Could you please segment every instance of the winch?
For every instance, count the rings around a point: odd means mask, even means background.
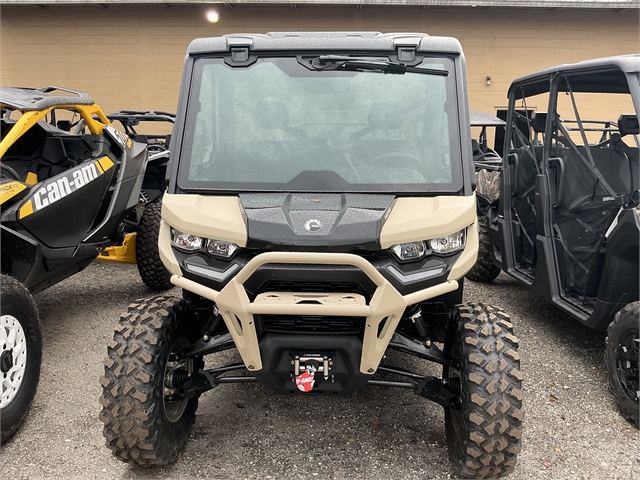
[[[307,393],[311,391],[315,383],[315,377],[316,373],[321,373],[325,381],[331,377],[332,382],[334,380],[331,374],[331,368],[333,361],[328,355],[316,354],[306,354],[302,355],[295,355],[292,361],[294,368],[293,377],[292,379],[300,391]]]

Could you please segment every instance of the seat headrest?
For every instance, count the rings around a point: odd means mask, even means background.
[[[42,153],[42,159],[52,165],[59,165],[63,163],[67,158],[67,154],[62,139],[58,137],[48,137],[45,142]]]
[[[475,156],[479,155],[483,152],[480,151],[480,147],[478,142],[476,139],[472,139],[471,141],[472,149],[472,155]]]
[[[547,117],[547,112],[537,112],[532,115],[531,124],[534,132],[539,133],[544,133]]]
[[[636,135],[640,134],[640,128],[637,116],[628,114],[622,114],[618,119],[618,127],[619,131],[622,136],[629,134]]]

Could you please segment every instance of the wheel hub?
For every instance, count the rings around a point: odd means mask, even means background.
[[[13,366],[13,352],[10,350],[4,350],[0,356],[0,372],[5,373],[9,372]]]
[[[171,354],[165,368],[165,372],[163,386],[163,400],[165,413],[168,420],[173,423],[179,421],[183,414],[188,404],[188,399],[173,401],[167,400],[167,396],[171,396],[175,393],[174,386],[186,380],[193,371],[193,360],[189,359],[180,361],[175,360],[175,355],[189,346],[189,342],[183,337],[176,341],[172,349]]]
[[[618,375],[622,388],[628,397],[632,399],[634,402],[638,403],[638,395],[640,395],[639,374],[639,362],[638,357],[640,353],[640,343],[639,332],[636,330],[629,330],[621,338],[618,345],[617,358],[617,367]]]
[[[25,332],[18,319],[11,315],[2,315],[0,318],[0,350],[2,350],[2,354],[0,354],[0,380],[1,384],[0,397],[0,408],[4,408],[11,403],[18,393],[25,374],[27,359],[27,344]]]

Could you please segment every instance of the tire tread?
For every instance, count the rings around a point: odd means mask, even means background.
[[[144,284],[153,290],[161,291],[169,289],[173,286],[170,281],[171,274],[165,267],[160,258],[158,243],[162,204],[160,200],[146,204],[140,223],[136,237],[136,260],[140,276]]]
[[[627,305],[615,314],[614,320],[609,325],[607,330],[605,360],[608,376],[609,389],[614,396],[618,405],[621,415],[627,420],[634,424],[636,428],[640,428],[639,418],[640,414],[640,406],[625,394],[620,385],[617,374],[617,363],[616,359],[617,347],[617,339],[624,331],[633,326],[640,331],[640,302],[634,302]]]
[[[25,331],[25,335],[32,344],[28,347],[33,350],[28,354],[29,358],[29,362],[35,362],[33,367],[29,366],[28,368],[36,368],[31,372],[26,373],[35,376],[35,386],[26,385],[24,379],[21,388],[33,389],[28,394],[26,401],[19,409],[17,422],[12,419],[3,421],[0,436],[0,443],[5,443],[14,436],[23,424],[34,401],[39,381],[42,355],[42,339],[41,330],[38,312],[35,302],[32,296],[25,286],[19,281],[13,277],[4,274],[0,276],[2,302],[1,300],[0,304],[5,304],[7,298],[15,298],[24,303],[23,307],[29,312],[29,317],[25,323],[23,319],[19,319]],[[6,427],[7,423],[12,423],[11,427]]]
[[[492,257],[492,246],[488,234],[488,217],[484,215],[478,215],[479,245],[477,261],[471,269],[465,276],[473,281],[487,283],[492,282],[500,273],[500,268],[493,264]]]
[[[145,467],[168,464],[174,462],[187,440],[189,429],[178,429],[170,438],[161,431],[163,427],[159,416],[164,415],[163,400],[161,396],[164,366],[164,359],[167,355],[168,339],[173,338],[178,327],[175,314],[177,298],[168,296],[159,296],[130,305],[128,312],[120,317],[119,326],[115,329],[113,342],[108,346],[108,356],[105,362],[105,373],[99,381],[104,389],[99,401],[103,407],[98,419],[104,423],[103,432],[107,446],[119,460]],[[197,399],[184,415],[193,415],[187,422],[189,428],[194,420]],[[156,342],[147,341],[152,337]]]
[[[463,426],[457,436],[450,425],[447,429],[450,455],[457,473],[469,478],[490,478],[507,476],[514,471],[517,454],[521,451],[522,423],[524,419],[522,381],[518,351],[518,339],[513,334],[513,329],[508,316],[500,309],[480,304],[470,304],[459,308],[461,317],[459,328],[461,355]]]

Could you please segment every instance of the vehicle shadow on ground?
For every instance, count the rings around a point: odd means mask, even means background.
[[[351,397],[327,396],[279,395],[258,384],[238,385],[221,385],[201,397],[198,415],[185,449],[177,463],[155,472],[135,467],[128,468],[126,476],[137,478],[156,478],[160,474],[170,477],[186,475],[186,469],[195,476],[205,475],[212,478],[334,478],[360,478],[378,475],[382,478],[392,478],[400,465],[406,473],[406,462],[415,462],[415,478],[444,478],[450,470],[445,437],[443,408],[416,395],[410,390],[367,386]],[[433,373],[426,363],[400,354],[392,353],[387,363],[425,373]],[[237,360],[234,354],[228,354],[230,362]],[[362,471],[362,465],[368,465],[369,474]]]

